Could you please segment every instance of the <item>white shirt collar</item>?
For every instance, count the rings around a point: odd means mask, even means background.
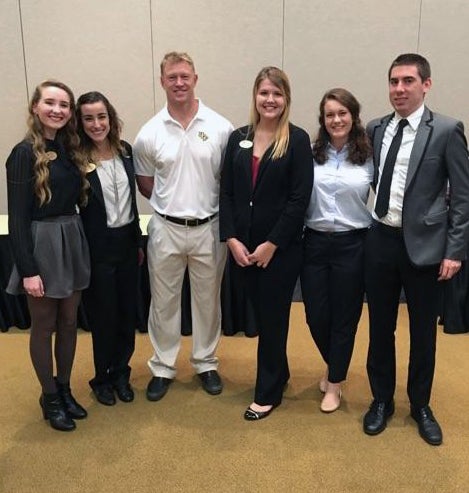
[[[408,120],[409,124],[413,131],[416,131],[419,125],[423,115],[425,109],[425,105],[423,103],[419,108],[409,115],[406,119]],[[403,119],[398,113],[394,113],[394,119],[396,126],[399,122],[399,121]]]
[[[200,98],[196,98],[198,101],[198,107],[197,112],[194,117],[193,120],[203,120],[205,115],[206,115],[206,107],[203,103]],[[168,107],[167,102],[162,110],[162,119],[166,122],[175,122],[174,118],[171,116],[168,110]]]

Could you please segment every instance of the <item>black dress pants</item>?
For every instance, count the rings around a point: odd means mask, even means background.
[[[435,362],[437,316],[440,286],[437,280],[439,265],[421,268],[412,265],[406,251],[402,230],[376,223],[368,233],[365,250],[365,282],[369,313],[370,333],[367,370],[373,396],[377,401],[387,402],[393,399],[396,383],[395,333],[401,289],[404,289],[409,317],[410,347],[407,386],[407,392],[411,405],[419,408],[429,404],[434,372]]]
[[[94,258],[91,254],[91,273],[90,286],[83,294],[83,299],[85,311],[92,334],[94,364],[95,368],[95,377],[89,382],[93,388],[100,386],[128,382],[131,370],[129,363],[135,347],[135,336],[137,313],[137,286],[138,280],[137,247],[132,236],[122,236],[115,235],[106,258]]]
[[[364,286],[364,244],[367,230],[363,229],[337,233],[323,233],[307,228],[305,232],[304,245],[304,257],[301,275],[301,286],[307,321],[310,331],[323,359],[328,366],[329,371],[328,378],[331,383],[338,383],[345,380],[353,352],[355,337],[363,306]]]
[[[286,350],[292,297],[296,282],[300,272],[302,257],[302,247],[300,242],[290,245],[286,250],[278,249],[266,269],[255,266],[243,268],[245,273],[246,289],[252,305],[258,329],[257,373],[254,401],[260,405],[277,405],[281,404],[284,388],[290,377]]]

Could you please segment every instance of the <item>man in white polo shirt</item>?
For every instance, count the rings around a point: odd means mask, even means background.
[[[222,392],[222,382],[217,371],[218,360],[215,354],[221,331],[220,287],[226,258],[225,245],[219,242],[218,205],[220,167],[226,143],[233,128],[230,122],[195,98],[194,92],[198,77],[191,57],[185,53],[172,52],[165,55],[161,63],[161,84],[167,95],[167,105],[142,127],[136,138],[133,149],[136,175],[140,192],[148,198],[155,212],[148,225],[148,263],[152,299],[149,317],[148,331],[155,353],[148,362],[153,376],[147,387],[147,398],[151,401],[161,400],[176,374],[176,360],[180,346],[181,312],[181,289],[185,270],[188,265],[190,279],[193,344],[191,362],[202,383],[204,390],[213,396]]]

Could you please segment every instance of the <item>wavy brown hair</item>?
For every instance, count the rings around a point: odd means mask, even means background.
[[[348,159],[352,164],[363,165],[370,156],[372,152],[369,140],[360,118],[360,105],[356,98],[348,90],[341,88],[335,88],[326,92],[321,100],[319,107],[320,112],[319,119],[320,127],[313,146],[313,156],[315,161],[319,164],[324,164],[327,159],[327,147],[330,141],[330,137],[325,126],[325,113],[324,109],[327,101],[334,100],[349,110],[352,117],[352,127],[348,139]]]
[[[28,109],[29,115],[27,121],[28,130],[25,138],[31,142],[35,159],[33,167],[35,178],[34,190],[41,206],[50,202],[52,196],[49,184],[49,165],[50,159],[47,154],[43,126],[39,118],[34,112],[34,108],[41,99],[43,89],[49,87],[55,87],[61,89],[66,92],[69,97],[70,103],[71,118],[64,127],[58,130],[56,135],[56,139],[62,142],[71,160],[79,170],[82,184],[81,183],[80,204],[82,205],[86,204],[87,198],[86,190],[90,187],[86,177],[86,163],[82,155],[79,150],[79,138],[76,131],[75,102],[73,93],[69,87],[63,83],[55,80],[46,80],[38,85],[34,91]]]
[[[272,159],[277,159],[283,156],[286,152],[289,142],[289,115],[291,103],[291,93],[289,81],[287,75],[281,69],[271,66],[262,68],[256,78],[253,87],[250,115],[249,134],[254,134],[260,120],[260,116],[256,107],[256,98],[259,87],[262,82],[267,79],[280,90],[285,100],[285,107],[279,121],[274,141],[274,145],[271,156]]]
[[[122,127],[122,123],[114,107],[104,95],[97,91],[92,91],[82,95],[78,98],[76,108],[77,128],[80,139],[81,148],[83,153],[90,162],[95,160],[93,153],[95,146],[93,140],[88,136],[84,130],[82,119],[82,113],[81,109],[84,104],[92,104],[102,102],[106,109],[108,116],[110,129],[107,138],[109,142],[111,149],[114,154],[122,154],[127,156],[127,152],[121,142],[120,137]]]

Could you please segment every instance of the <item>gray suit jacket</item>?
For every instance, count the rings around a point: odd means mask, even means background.
[[[462,122],[433,112],[426,107],[418,128],[409,163],[403,202],[402,225],[406,249],[412,263],[417,266],[438,265],[442,259],[465,260],[469,230],[469,162],[467,145]],[[373,146],[375,174],[374,186],[377,184],[381,149],[385,129],[393,115],[391,114],[381,119],[375,119],[368,124],[367,131]],[[448,183],[450,190],[448,198]]]

